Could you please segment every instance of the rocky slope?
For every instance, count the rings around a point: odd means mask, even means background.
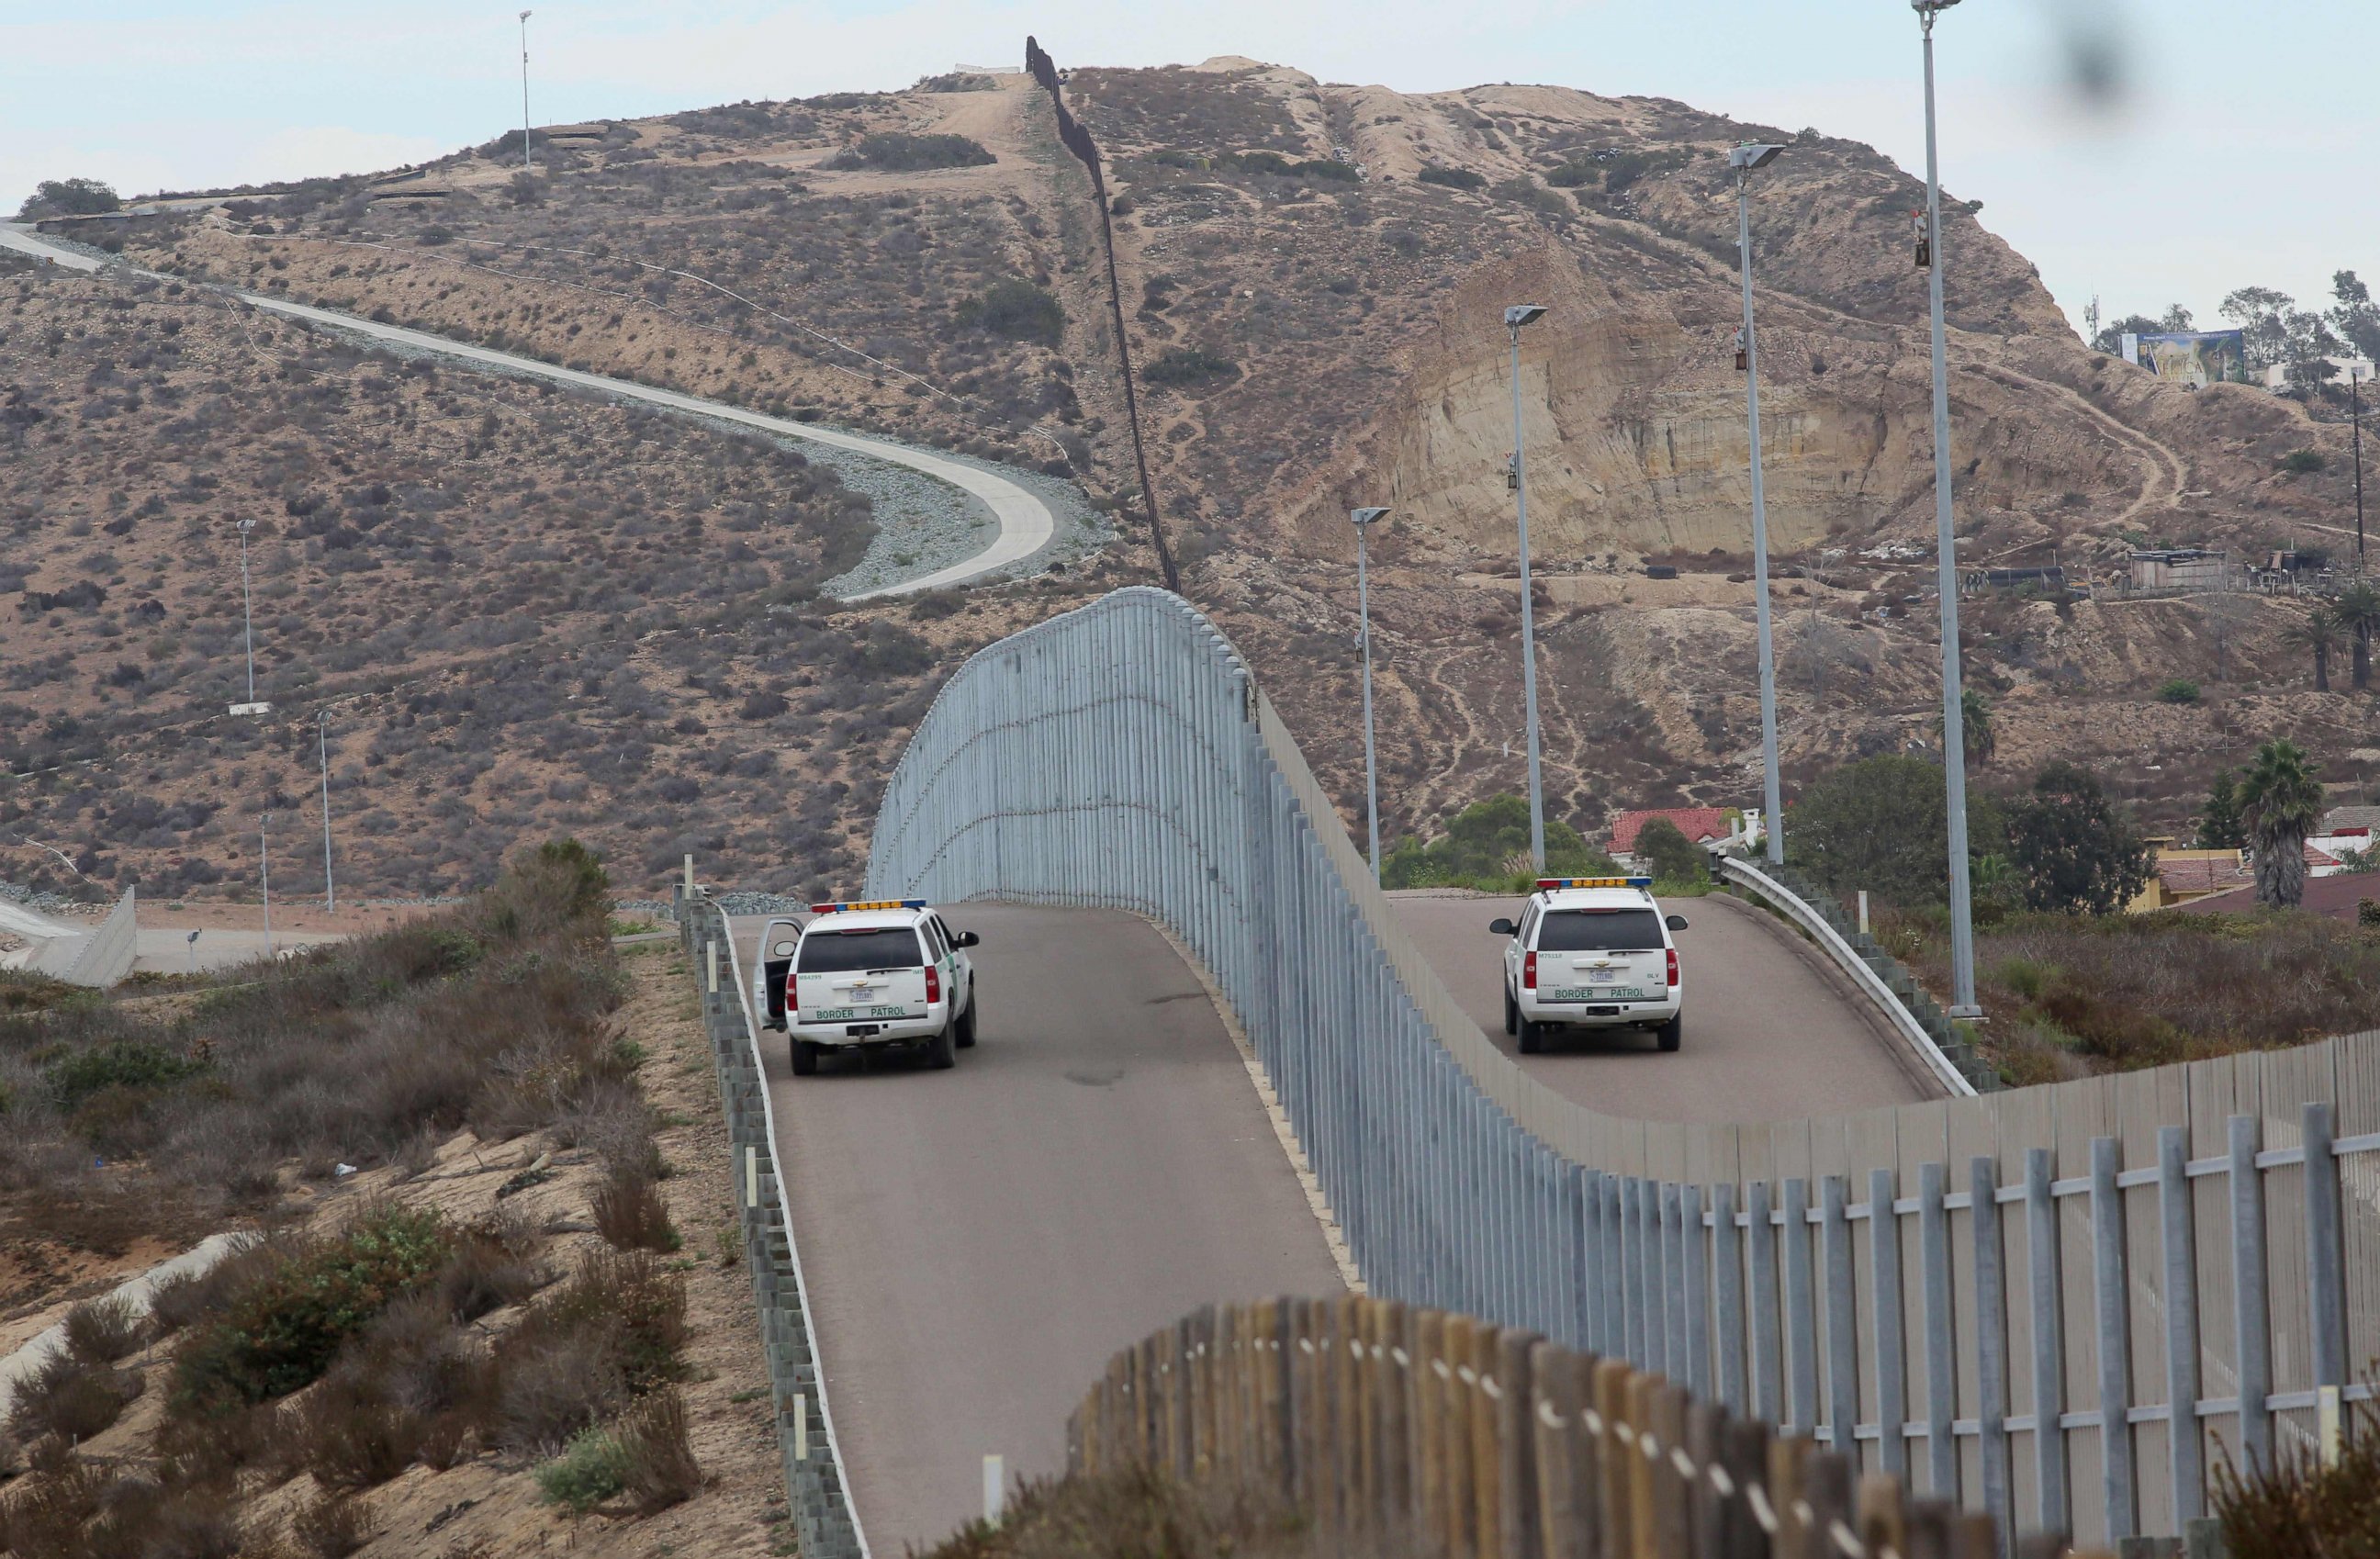
[[[1932,462],[1923,277],[1907,248],[1922,187],[1864,145],[1733,121],[1672,103],[1513,85],[1410,96],[1227,58],[1192,68],[1073,71],[1068,101],[1107,151],[1122,280],[1159,499],[1192,596],[1257,657],[1325,780],[1351,809],[1360,792],[1349,505],[1395,505],[1374,547],[1389,831],[1425,828],[1439,811],[1521,781],[1511,502],[1503,478],[1512,396],[1500,308],[1524,298],[1552,308],[1524,338],[1522,365],[1552,782],[1559,808],[1592,831],[1615,806],[1751,796],[1756,743],[1742,382],[1730,359],[1737,308],[1729,143],[1754,136],[1789,147],[1755,186],[1764,412],[1789,778],[1848,755],[1933,740]],[[239,282],[674,386],[926,441],[1076,477],[1102,509],[1136,502],[1087,179],[1056,146],[1048,101],[1016,77],[577,127],[539,146],[543,177],[525,181],[501,145],[379,180],[324,181],[283,199],[200,202],[134,224],[127,251],[174,273]],[[2242,386],[2190,393],[2087,350],[2068,331],[2033,268],[1955,199],[1946,210],[1961,555],[1974,565],[2058,562],[2104,585],[2139,543],[2344,550],[2346,432]],[[1968,665],[1997,702],[2004,771],[2054,752],[2112,765],[2156,818],[2179,817],[2207,771],[2277,730],[2312,741],[2338,780],[2359,772],[2369,701],[2309,692],[2306,661],[2283,640],[2299,603],[2204,597],[2166,603],[1976,601],[1968,610]],[[991,615],[1003,622],[1152,572],[1152,553],[1131,526],[1102,559]],[[2205,705],[2166,707],[2151,695],[2173,676],[2201,681]],[[32,588],[58,589],[68,551],[43,539]],[[2322,472],[2286,474],[2281,457],[2306,449],[2327,457]],[[933,136],[977,149],[933,164]]]

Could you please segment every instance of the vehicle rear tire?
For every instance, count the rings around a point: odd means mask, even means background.
[[[959,1020],[954,1044],[958,1049],[973,1048],[977,1042],[977,1011],[975,1004],[971,997],[967,1009]]]
[[[950,1070],[955,1063],[954,1033],[956,1023],[949,1021],[927,1042],[924,1053],[924,1064],[928,1070]]]
[[[1504,996],[1504,1031],[1509,1037],[1518,1033],[1518,1014],[1517,1004],[1508,989]]]
[[[1682,1037],[1682,1015],[1681,1014],[1656,1027],[1655,1033],[1659,1050],[1666,1053],[1676,1053],[1681,1047]]]
[[[814,1076],[819,1069],[820,1046],[812,1042],[795,1040],[791,1045],[791,1069],[795,1076]]]
[[[1521,1018],[1517,1024],[1518,1051],[1524,1055],[1535,1055],[1542,1053],[1547,1025]]]

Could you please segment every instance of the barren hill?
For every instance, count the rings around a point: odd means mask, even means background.
[[[1734,371],[1733,188],[1722,151],[1752,135],[1789,144],[1755,187],[1768,480],[1790,772],[1931,738],[1931,471],[1923,278],[1907,248],[1921,186],[1864,145],[1737,122],[1671,103],[1515,85],[1411,96],[1227,58],[1195,67],[1073,71],[1068,102],[1103,147],[1155,488],[1192,597],[1253,653],[1324,779],[1349,807],[1361,793],[1348,506],[1397,506],[1374,551],[1390,832],[1520,779],[1504,303],[1552,307],[1524,338],[1523,369],[1552,785],[1561,811],[1592,830],[1613,805],[1749,798],[1756,738],[1742,378]],[[1100,508],[1137,503],[1087,177],[1057,146],[1049,101],[1022,78],[942,78],[907,92],[746,104],[540,135],[537,177],[520,175],[518,137],[411,171],[189,206],[134,224],[125,251],[176,276],[227,281],[799,416],[887,431],[1080,478]],[[2058,562],[2102,579],[2136,543],[2342,549],[2345,432],[2244,386],[2189,393],[2084,348],[2024,260],[1955,200],[1945,207],[1960,536],[1971,563]],[[2185,810],[2209,769],[2265,733],[2293,731],[2347,775],[2366,741],[2367,699],[2308,692],[2307,666],[2282,641],[2298,604],[2234,596],[2157,601],[1979,601],[1968,611],[1970,672],[1997,700],[2004,769],[2057,753],[2115,766],[2156,816]],[[29,590],[59,591],[82,550],[64,533],[93,501],[51,479],[41,502],[18,499]],[[1056,588],[1007,592],[988,615],[1013,622],[1153,571],[1137,526]],[[592,430],[569,449],[522,450],[524,466],[607,483],[635,447]],[[885,754],[915,700],[854,686],[790,718],[802,733],[864,706]],[[51,347],[10,322],[0,378],[91,372],[73,335]],[[994,623],[949,635],[893,604],[838,615],[963,648]],[[63,836],[115,843],[104,816],[33,810]],[[257,492],[283,510],[280,487],[225,470],[217,509]],[[819,869],[814,841],[761,857],[788,877]],[[128,462],[162,433],[129,415],[116,420]],[[2153,701],[2171,677],[2204,684],[2200,707]],[[2301,448],[2329,455],[2326,471],[2291,476],[2279,462]],[[520,545],[552,544],[552,515],[528,508]],[[676,561],[730,566],[710,531]],[[484,479],[462,451],[440,478],[456,489]],[[373,648],[363,659],[392,676],[419,651]],[[740,618],[746,654],[769,653],[765,621]],[[453,576],[468,592],[496,577],[485,555]],[[821,652],[776,649],[786,671]],[[856,792],[836,827],[865,823]]]

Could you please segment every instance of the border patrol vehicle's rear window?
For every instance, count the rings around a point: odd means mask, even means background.
[[[917,935],[907,928],[893,927],[847,931],[812,930],[799,946],[797,973],[823,973],[922,967],[924,961]]]
[[[1664,947],[1660,920],[1653,910],[1630,908],[1607,910],[1568,910],[1548,912],[1537,937],[1537,950],[1545,952],[1599,951],[1646,951]]]

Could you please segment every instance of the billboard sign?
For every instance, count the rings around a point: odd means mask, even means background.
[[[2217,381],[2247,381],[2243,332],[2239,330],[2215,332],[2127,334],[2127,344],[2135,344],[2131,359],[2161,378],[2178,381],[2194,389]]]

